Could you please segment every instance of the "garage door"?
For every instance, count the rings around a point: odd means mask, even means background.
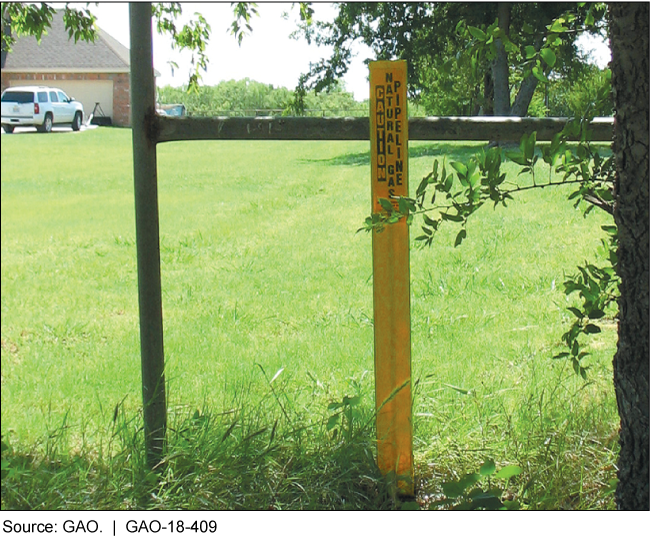
[[[41,85],[48,85],[62,89],[68,96],[73,97],[78,101],[82,103],[84,108],[85,120],[92,113],[95,107],[95,103],[99,102],[102,109],[105,115],[113,119],[113,80],[53,80]],[[33,85],[35,81],[24,81],[10,81],[10,86],[18,86]]]

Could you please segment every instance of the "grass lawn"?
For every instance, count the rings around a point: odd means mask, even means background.
[[[357,232],[369,210],[369,153],[365,142],[190,142],[158,146],[163,306],[170,423],[169,462],[162,479],[150,479],[142,462],[141,399],[131,138],[129,130],[101,128],[77,133],[3,135],[1,223],[3,508],[196,508],[393,508],[399,505],[372,464],[373,352],[371,236]],[[476,469],[489,457],[500,467],[517,463],[524,472],[507,483],[507,493],[526,509],[613,508],[609,481],[615,477],[618,421],[610,366],[616,343],[615,323],[603,321],[603,332],[592,338],[588,381],[576,376],[568,363],[551,359],[570,320],[561,283],[583,261],[594,259],[608,217],[595,211],[585,219],[560,188],[524,192],[506,209],[482,209],[468,226],[468,239],[454,249],[455,228],[442,229],[431,249],[411,248],[411,266],[415,449],[418,498],[423,507],[440,495],[440,483]],[[436,159],[467,159],[481,145],[411,142],[410,184],[414,189]],[[333,426],[331,404],[359,394],[362,402]]]

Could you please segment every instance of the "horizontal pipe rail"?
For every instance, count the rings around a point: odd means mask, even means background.
[[[291,117],[172,117],[156,115],[151,123],[152,135],[156,142],[198,140],[370,140],[369,118],[348,117],[343,118]],[[418,117],[409,119],[409,139],[427,141],[518,141],[522,135],[537,131],[537,141],[548,141],[567,124],[568,118],[546,118],[481,116],[477,117]],[[614,118],[594,118],[592,122],[593,131],[592,141],[612,141]]]

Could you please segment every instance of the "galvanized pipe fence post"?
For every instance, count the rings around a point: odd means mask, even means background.
[[[158,207],[156,141],[152,136],[151,127],[155,120],[155,84],[152,47],[152,3],[130,3],[130,68],[131,113],[134,177],[137,257],[139,311],[143,402],[144,432],[147,464],[152,469],[161,461],[164,451],[166,427],[166,404],[164,364]]]

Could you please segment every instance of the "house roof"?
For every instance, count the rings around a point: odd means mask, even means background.
[[[75,43],[74,39],[69,37],[63,21],[63,11],[59,10],[55,13],[51,22],[51,27],[43,34],[40,45],[34,36],[26,36],[18,37],[11,50],[6,56],[2,69],[7,72],[113,72],[130,72],[130,50],[98,27],[98,37],[94,43],[79,40]]]

